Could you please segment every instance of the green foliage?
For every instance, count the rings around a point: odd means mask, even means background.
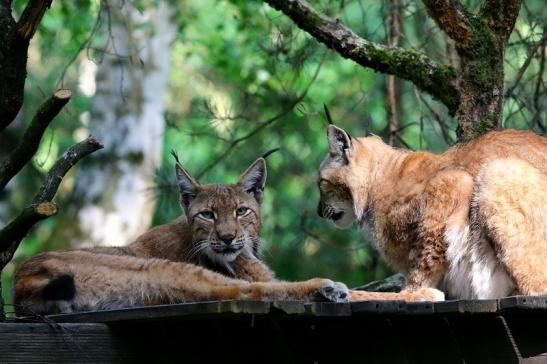
[[[234,182],[247,166],[267,150],[278,146],[282,149],[268,158],[268,179],[264,203],[263,256],[280,278],[293,280],[321,276],[344,281],[352,287],[390,274],[369,245],[370,237],[357,231],[356,227],[339,231],[315,214],[318,195],[316,184],[317,168],[327,152],[325,119],[321,105],[327,104],[335,122],[357,136],[371,131],[387,139],[388,133],[384,76],[343,59],[294,27],[292,22],[260,1],[199,0],[185,2],[174,16],[181,25],[177,40],[172,46],[172,60],[162,167],[158,174],[157,205],[153,224],[161,224],[181,214],[174,182],[174,163],[168,151],[177,150],[184,166],[202,182]],[[101,54],[97,50],[107,39],[104,23],[100,32],[93,33],[101,1],[80,0],[70,2],[54,1],[44,18],[30,49],[24,109],[17,129],[21,130],[31,117],[36,107],[47,95],[62,85],[75,91],[74,97],[48,131],[32,164],[19,175],[8,195],[11,216],[25,206],[41,181],[48,164],[85,132],[86,116],[91,100],[77,88],[82,61],[89,57],[99,63]],[[453,142],[456,123],[443,107],[405,81],[400,88],[400,130],[396,146],[442,151]],[[339,2],[314,1],[315,7],[334,17],[338,17],[358,34],[374,42],[385,43],[386,9],[384,3],[370,0],[347,1],[341,11]],[[442,64],[451,61],[445,38],[426,15],[421,2],[412,0],[404,10],[405,32],[401,46],[416,53],[421,51]],[[528,47],[541,36],[543,4],[539,1],[526,1],[529,11],[523,13],[517,22],[517,35],[513,35],[507,53],[506,80],[510,86],[527,55]],[[534,110],[530,105],[537,87],[534,81],[522,81],[505,106],[505,126],[541,130],[541,119],[534,124]],[[63,229],[63,221],[53,218],[41,223],[21,245],[14,263],[3,276],[3,287],[9,287],[14,267],[25,258],[47,248],[44,243],[55,229]],[[67,205],[74,177],[72,172],[61,186],[57,200],[61,208]],[[540,73],[540,62],[533,61],[525,75]],[[141,10],[157,2],[143,0],[134,4]],[[56,248],[69,247],[69,241],[54,242]],[[25,2],[16,0],[18,12]],[[539,99],[544,100],[544,87]]]

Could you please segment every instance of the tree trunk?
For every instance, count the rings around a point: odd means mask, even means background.
[[[110,19],[110,40],[96,74],[96,91],[90,112],[89,131],[104,143],[105,151],[89,159],[77,176],[74,193],[77,211],[79,231],[72,230],[70,241],[77,244],[88,243],[103,245],[124,244],[145,231],[150,225],[155,204],[154,197],[149,189],[153,186],[155,170],[160,165],[164,128],[164,103],[167,90],[170,61],[170,46],[176,37],[175,10],[166,2],[158,2],[157,7],[148,7],[141,13],[128,2],[118,0],[110,2],[109,13],[102,16]],[[146,27],[140,26],[145,21]]]
[[[460,57],[461,68],[458,83],[460,98],[460,103],[455,115],[458,120],[457,136],[459,141],[466,141],[477,137],[490,130],[500,128],[501,124],[504,98],[504,59],[507,42],[512,31],[520,9],[521,0],[485,0],[477,14],[471,13],[457,1],[447,0],[423,0],[429,14],[446,34],[455,41],[456,49]]]
[[[490,130],[500,128],[501,126],[504,98],[504,60],[506,41],[499,39],[483,24],[477,24],[478,29],[472,37],[468,48],[457,47],[461,62],[460,104],[456,114],[458,122],[457,136],[459,140],[470,140]]]
[[[386,94],[387,98],[386,102],[388,121],[388,144],[394,147],[399,125],[399,118],[401,107],[401,80],[390,74],[386,75]],[[401,14],[402,8],[401,0],[393,0],[389,2],[389,6],[387,24],[387,42],[390,47],[398,47],[402,29]]]
[[[19,37],[17,33],[18,28],[16,22],[11,15],[11,6],[6,6],[6,4],[0,4],[0,32],[2,36],[0,40],[0,132],[8,126],[15,118],[22,105],[24,96],[24,86],[26,78],[26,64],[28,45],[28,40],[24,40]]]

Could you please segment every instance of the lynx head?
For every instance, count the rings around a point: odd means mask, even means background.
[[[181,204],[183,206],[192,235],[192,245],[189,255],[189,259],[194,259],[204,255],[214,262],[225,266],[232,261],[244,250],[249,254],[255,254],[258,246],[261,223],[261,206],[266,178],[266,164],[264,158],[258,158],[241,176],[236,184],[201,184],[196,180],[177,162],[176,167],[177,182],[180,190]]]
[[[371,146],[381,141],[375,136],[363,138],[352,138],[343,130],[333,125],[329,125],[327,132],[329,148],[329,154],[321,164],[319,172],[318,185],[320,193],[320,198],[317,210],[319,216],[331,220],[340,228],[348,227],[355,219],[361,220],[366,209],[368,193],[371,178],[373,157]]]

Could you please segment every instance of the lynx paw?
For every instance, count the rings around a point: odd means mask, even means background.
[[[317,302],[326,302],[345,303],[349,302],[349,291],[346,285],[342,283],[336,282],[329,280],[323,280],[324,282],[322,286],[318,290],[313,293],[313,300]]]
[[[422,288],[412,293],[416,296],[415,297],[414,301],[443,301],[445,300],[445,296],[443,292],[434,288],[428,288]]]

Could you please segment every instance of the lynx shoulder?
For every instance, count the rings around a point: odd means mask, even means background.
[[[16,274],[14,287],[16,314],[65,312],[110,309],[135,306],[205,300],[230,299],[290,300],[309,300],[318,296],[331,301],[342,302],[348,300],[347,287],[324,278],[294,283],[275,281],[269,269],[257,256],[261,223],[261,207],[266,177],[266,162],[260,157],[241,176],[236,184],[200,184],[177,162],[176,173],[184,215],[173,222],[153,228],[126,247],[104,247],[67,251],[57,251],[42,253],[25,262]]]
[[[352,138],[343,130],[332,125],[328,127],[329,154],[320,167],[318,214],[344,229],[354,221],[361,227],[368,227],[375,237],[376,248],[390,265],[408,276],[408,286],[399,294],[383,295],[352,292],[352,299],[376,299],[387,298],[412,300],[443,299],[442,290],[449,298],[498,298],[513,294],[539,295],[547,294],[547,219],[547,138],[527,132],[513,130],[493,131],[473,141],[456,146],[439,155],[425,152],[411,152],[392,148],[377,137]]]

